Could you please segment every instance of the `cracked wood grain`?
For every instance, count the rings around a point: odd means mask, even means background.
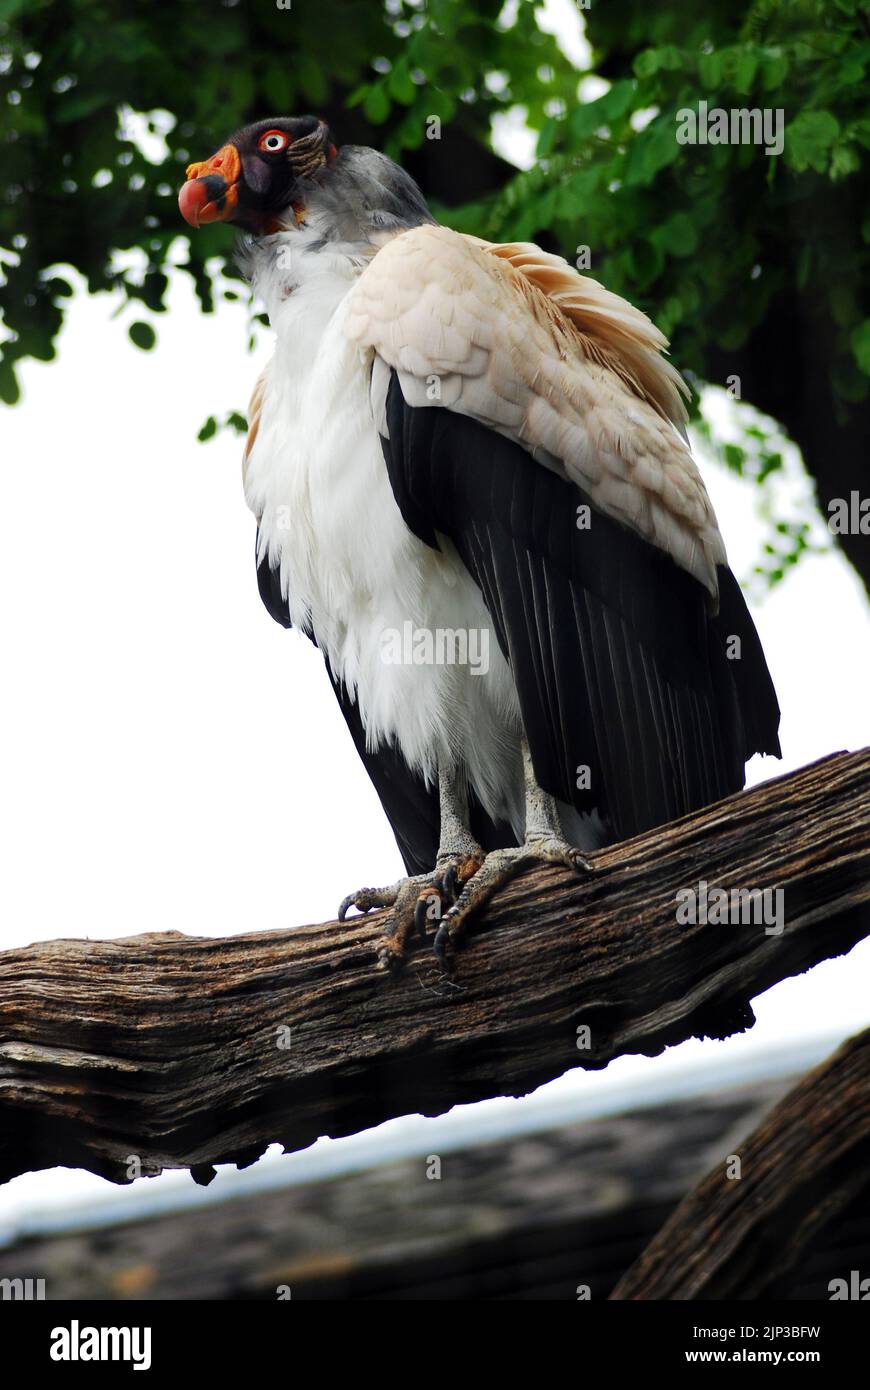
[[[85,1168],[118,1183],[167,1168],[189,1167],[197,1181],[208,1182],[217,1163],[250,1164],[275,1140],[293,1151],[323,1135],[344,1136],[405,1113],[438,1114],[456,1104],[529,1091],[574,1066],[599,1068],[624,1053],[654,1054],[692,1036],[724,1037],[752,1025],[751,999],[778,981],[848,950],[870,930],[870,751],[837,755],[728,799],[683,820],[597,853],[589,878],[551,867],[531,871],[503,890],[481,916],[458,957],[454,982],[442,977],[426,943],[395,978],[376,971],[374,950],[386,914],[213,940],[170,931],[112,940],[54,940],[0,953],[0,1180],[55,1165]],[[729,889],[783,889],[785,931],[773,936],[755,924],[677,924],[676,893],[701,881]],[[589,1048],[578,1049],[578,1027],[589,1027]]]
[[[733,1150],[687,1195],[609,1296],[615,1300],[746,1300],[763,1298],[777,1279],[797,1268],[810,1242],[861,1194],[870,1189],[870,1028],[849,1041],[799,1082],[744,1142]],[[838,1274],[849,1281],[850,1271],[846,1266]]]

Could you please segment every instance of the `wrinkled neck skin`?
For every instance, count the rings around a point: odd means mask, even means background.
[[[279,218],[284,228],[267,236],[243,239],[236,251],[239,264],[274,323],[274,313],[294,292],[316,281],[353,282],[387,240],[413,227],[434,221],[416,185],[400,167],[378,152],[360,147],[345,147],[331,166],[327,167],[295,190],[299,215],[290,207]]]

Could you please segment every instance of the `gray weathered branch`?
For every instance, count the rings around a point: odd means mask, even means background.
[[[324,1134],[345,1135],[408,1112],[439,1113],[458,1103],[528,1091],[574,1066],[601,1067],[622,1053],[651,1054],[694,1035],[723,1037],[753,1024],[749,1000],[776,982],[848,950],[870,930],[870,752],[839,754],[595,856],[596,873],[584,879],[550,867],[530,872],[496,898],[458,956],[455,982],[443,979],[425,945],[397,978],[376,971],[374,949],[385,915],[215,940],[165,932],[109,941],[55,940],[0,953],[0,1181],[34,1168],[77,1165],[121,1183],[140,1171],[127,1160],[135,1154],[144,1174],[189,1165],[198,1181],[209,1181],[214,1163],[252,1163],[274,1140],[296,1150]],[[786,931],[776,936],[757,923],[679,925],[675,894],[702,881],[728,889],[782,889]]]

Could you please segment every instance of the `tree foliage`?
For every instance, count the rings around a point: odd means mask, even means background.
[[[183,233],[175,198],[187,163],[213,151],[235,128],[266,113],[339,111],[354,92],[363,117],[354,120],[354,137],[378,142],[384,134],[375,127],[391,117],[390,149],[397,156],[425,139],[425,117],[436,113],[445,125],[458,119],[484,143],[491,114],[510,101],[486,90],[480,79],[490,62],[515,73],[524,88],[532,86],[539,62],[558,62],[558,48],[537,26],[532,6],[524,4],[514,26],[496,29],[501,0],[479,0],[469,7],[442,0],[392,15],[371,0],[297,0],[291,9],[278,8],[273,1],[163,0],[135,6],[116,0],[0,0],[0,140],[3,150],[0,243],[7,265],[0,303],[9,337],[3,346],[0,399],[17,400],[14,363],[26,355],[49,361],[71,286],[54,268],[70,264],[83,274],[90,292],[119,288],[150,315],[164,312],[168,247]],[[213,310],[218,264],[232,253],[232,238],[224,227],[209,227],[190,238],[184,269],[192,276],[203,310]],[[135,261],[117,254],[138,248],[148,259],[143,275]],[[153,336],[138,327],[132,340],[147,349]],[[129,112],[145,115],[143,142]]]
[[[228,288],[232,239],[219,224],[186,239],[174,198],[188,160],[205,157],[236,127],[263,114],[314,111],[328,116],[341,139],[375,143],[406,163],[422,158],[437,116],[445,146],[463,136],[454,161],[489,142],[493,117],[520,105],[538,140],[533,167],[465,181],[464,202],[451,195],[462,180],[442,179],[434,191],[437,213],[455,225],[497,240],[541,238],[573,259],[588,246],[591,273],[650,312],[673,341],[675,359],[701,383],[739,377],[741,394],[779,421],[801,446],[823,502],[863,476],[870,384],[870,118],[866,97],[870,52],[870,10],[861,0],[738,0],[726,7],[699,0],[660,5],[634,0],[580,5],[592,54],[588,71],[580,74],[541,25],[533,0],[293,0],[288,8],[272,0],[162,0],[133,6],[113,0],[0,0],[0,136],[3,158],[0,240],[7,273],[0,295],[6,330],[0,374],[1,399],[16,400],[15,362],[23,356],[50,359],[71,287],[61,267],[75,266],[92,292],[119,287],[139,311],[129,333],[138,347],[149,349],[166,300],[168,250],[183,237],[184,264],[206,312]],[[778,154],[752,144],[680,145],[675,136],[678,112],[708,106],[781,110],[785,140]],[[866,537],[842,541],[852,560],[870,583]],[[730,448],[728,462],[743,469],[759,452],[752,440]],[[776,471],[780,451],[770,446],[761,473]]]

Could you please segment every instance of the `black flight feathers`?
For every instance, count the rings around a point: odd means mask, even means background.
[[[381,440],[393,493],[407,526],[424,542],[437,548],[439,533],[450,539],[482,593],[499,644],[511,666],[537,778],[542,788],[581,811],[597,809],[618,840],[676,818],[743,787],[745,763],[754,752],[779,754],[779,709],[758,636],[731,570],[719,568],[720,609],[713,617],[702,586],[661,551],[595,509],[581,490],[535,462],[523,449],[472,420],[439,407],[409,408],[394,373],[387,396],[388,439]],[[409,872],[423,872],[435,862],[439,817],[436,791],[410,772],[397,749],[367,752],[358,708],[329,673],[352,737],[385,809]],[[286,627],[291,624],[277,578],[265,561],[258,568],[259,593],[272,616]],[[471,824],[485,850],[514,842],[509,827],[492,823],[476,805]],[[589,527],[578,527],[578,507],[590,507]]]
[[[538,464],[521,447],[460,414],[439,408],[409,408],[394,373],[387,396],[388,439],[382,443],[392,489],[406,523],[426,544],[438,545],[437,532],[449,537],[480,588],[501,647],[511,665],[538,782],[545,790],[583,812],[597,808],[619,839],[673,819],[741,788],[745,763],[754,752],[779,753],[779,708],[757,634],[736,581],[728,568],[720,568],[721,611],[711,618],[704,589],[661,551],[595,509],[580,489]],[[588,504],[592,515],[588,530],[578,527],[578,509]]]

